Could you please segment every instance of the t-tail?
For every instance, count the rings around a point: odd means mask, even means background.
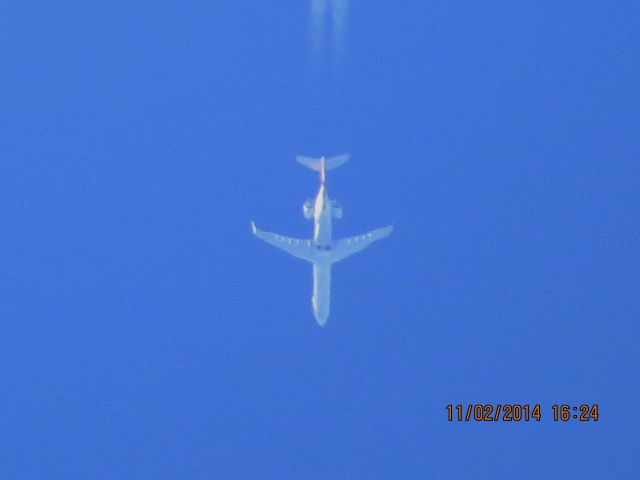
[[[321,182],[324,183],[326,179],[326,171],[331,170],[340,166],[347,161],[351,157],[347,154],[344,154],[327,158],[326,157],[314,158],[303,156],[297,156],[296,159],[305,166],[320,173]]]

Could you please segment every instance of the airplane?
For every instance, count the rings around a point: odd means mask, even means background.
[[[252,220],[251,225],[254,236],[296,257],[310,262],[313,266],[313,287],[312,306],[316,321],[321,327],[326,324],[330,312],[331,282],[331,272],[333,264],[367,247],[376,241],[386,237],[392,232],[393,226],[382,227],[361,235],[335,240],[332,236],[332,218],[342,219],[342,206],[329,198],[326,187],[326,172],[344,164],[350,157],[346,154],[327,158],[313,158],[302,156],[296,157],[297,161],[320,174],[320,187],[315,200],[307,200],[303,206],[304,218],[314,221],[314,233],[312,239],[298,239],[260,230]]]

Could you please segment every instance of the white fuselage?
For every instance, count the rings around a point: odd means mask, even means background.
[[[313,291],[312,304],[315,318],[320,325],[324,325],[328,318],[330,311],[331,283],[331,259],[332,237],[332,207],[324,183],[322,183],[315,200],[313,213],[314,229],[314,235],[313,239],[317,253],[317,260],[313,262]]]

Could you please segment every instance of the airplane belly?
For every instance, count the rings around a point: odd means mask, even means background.
[[[326,323],[329,315],[330,309],[331,264],[327,264],[313,263],[313,291],[312,304],[315,317],[319,325],[322,326]]]
[[[315,242],[319,245],[331,245],[332,241],[332,224],[330,215],[324,213],[320,218],[316,219],[314,231],[314,238]]]

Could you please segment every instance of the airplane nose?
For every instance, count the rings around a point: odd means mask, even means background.
[[[317,322],[319,326],[323,327],[326,323],[328,319],[328,312],[324,313],[324,311],[322,314],[318,313],[315,316]]]
[[[317,322],[320,326],[324,326],[328,320],[329,314],[329,306],[319,305],[313,300],[313,309],[315,318]]]

